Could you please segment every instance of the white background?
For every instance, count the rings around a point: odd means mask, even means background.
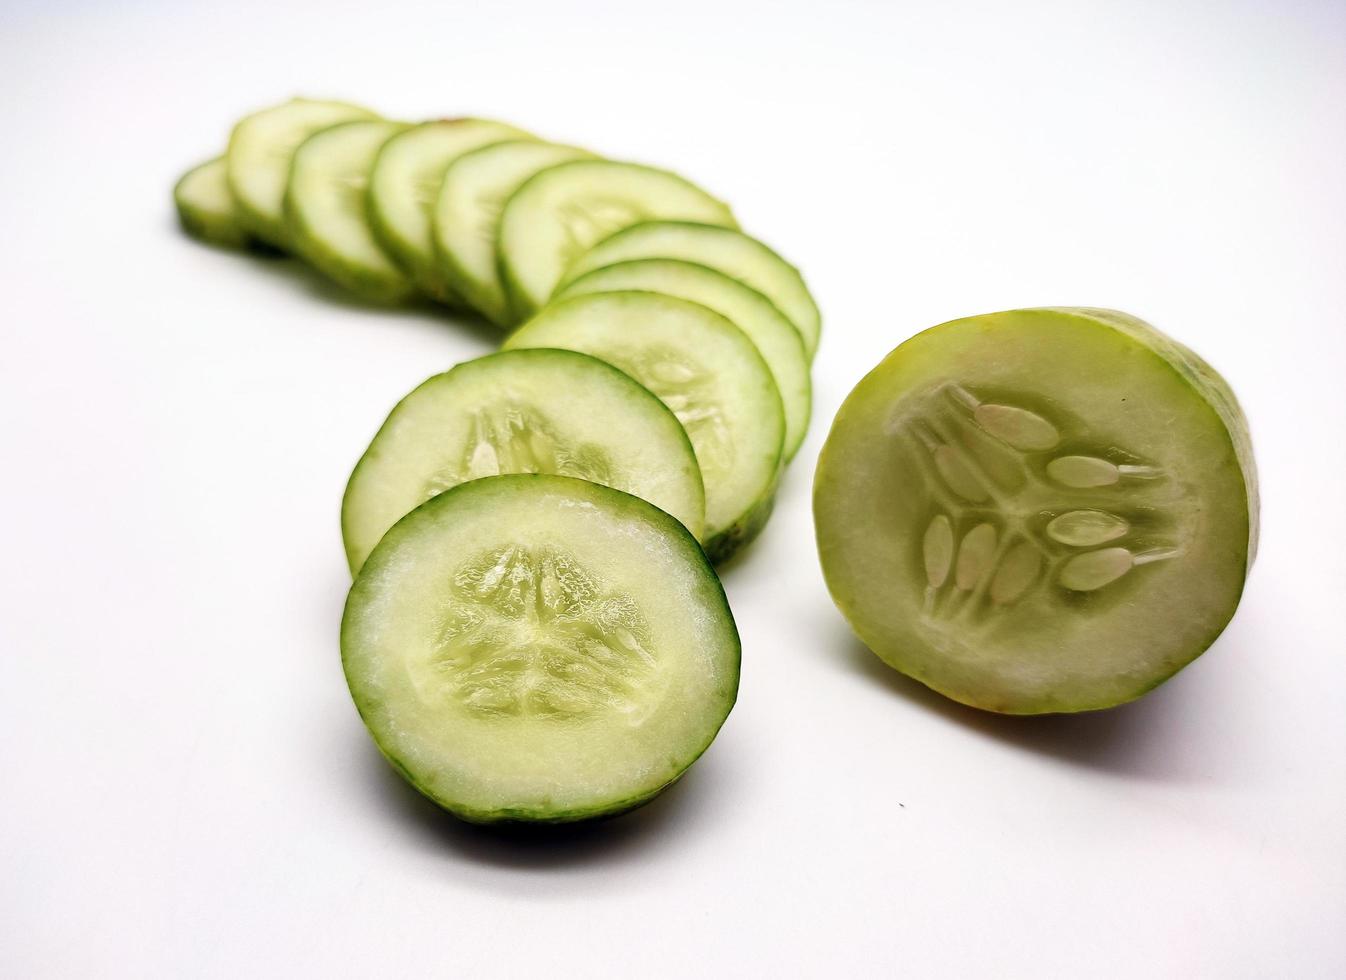
[[[6,977],[823,976],[1302,978],[1346,977],[1346,10],[1340,2],[792,3],[341,2],[6,0],[0,14],[0,331],[0,496],[6,550],[0,580],[0,974]],[[715,746],[675,790],[636,815],[540,840],[496,836],[459,825],[407,790],[375,754],[346,696],[335,642],[346,580],[336,516],[348,470],[395,399],[426,376],[497,342],[487,330],[424,313],[354,306],[296,266],[202,247],[176,231],[168,191],[181,169],[219,150],[235,116],[296,93],[349,98],[402,118],[468,113],[501,117],[555,138],[678,168],[732,202],[745,225],[802,266],[826,315],[813,426],[764,537],[723,575],[745,641],[741,700]],[[844,393],[888,350],[919,329],[962,315],[1040,303],[1114,306],[1145,317],[1204,354],[1230,379],[1250,414],[1265,491],[1265,543],[1237,618],[1209,654],[1141,703],[1092,717],[1011,719],[964,710],[898,677],[857,645],[826,596],[813,549],[809,497],[813,461]]]

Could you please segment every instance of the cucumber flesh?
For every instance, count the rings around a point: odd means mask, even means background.
[[[469,305],[497,326],[510,326],[514,318],[497,268],[496,249],[501,215],[506,200],[527,180],[542,170],[560,163],[594,156],[583,149],[532,140],[508,140],[467,152],[452,162],[445,172],[434,213],[435,245],[442,279]]]
[[[575,296],[552,304],[506,339],[506,349],[549,347],[581,351],[615,365],[657,395],[681,421],[691,441],[701,471],[705,490],[705,550],[714,562],[727,558],[756,535],[769,515],[781,465],[784,419],[780,396],[766,363],[746,335],[730,321],[700,304],[652,292],[628,291]]]
[[[674,259],[646,259],[617,263],[583,275],[562,289],[557,297],[626,290],[648,290],[687,299],[714,310],[738,326],[756,346],[771,371],[782,398],[785,420],[784,457],[787,462],[794,456],[807,431],[811,407],[811,387],[808,358],[797,330],[766,297],[740,282],[705,266]]]
[[[299,254],[327,276],[362,298],[377,302],[398,303],[410,298],[417,292],[411,281],[379,245],[369,225],[366,199],[369,174],[378,151],[388,139],[407,128],[406,124],[380,120],[364,120],[337,124],[317,132],[300,145],[294,154],[285,202],[288,236]]]
[[[692,536],[673,518],[642,500],[587,481],[548,475],[506,475],[464,483],[431,499],[398,522],[375,549],[350,591],[341,630],[342,661],[352,697],[374,741],[393,766],[427,797],[462,818],[478,822],[565,822],[615,814],[646,802],[680,777],[712,742],[736,699],[740,660],[739,636],[719,582]]]
[[[226,159],[227,181],[244,227],[259,239],[280,248],[289,247],[283,204],[293,154],[302,142],[315,132],[340,122],[378,118],[374,113],[360,107],[339,102],[294,99],[288,102],[249,115],[236,124],[230,138]]]
[[[649,167],[607,160],[577,160],[551,167],[530,178],[508,199],[499,225],[498,256],[502,277],[516,318],[523,319],[542,307],[551,296],[570,263],[597,242],[623,228],[652,219],[681,219],[736,228],[729,207],[678,175]]]
[[[745,283],[769,298],[799,331],[810,359],[816,354],[821,326],[820,313],[798,270],[761,242],[733,229],[682,221],[651,221],[619,231],[596,245],[570,266],[564,279],[568,281],[601,267],[628,260],[648,258],[674,258],[709,266]]]
[[[678,420],[661,401],[626,375],[600,360],[573,351],[539,349],[498,352],[460,365],[421,384],[395,407],[353,472],[342,505],[343,536],[351,569],[357,571],[390,526],[425,500],[465,481],[507,473],[551,473],[590,480],[639,496],[672,515],[697,536],[705,523],[702,481],[691,444]]]
[[[216,244],[233,247],[245,247],[250,243],[251,237],[241,223],[227,184],[225,159],[221,156],[194,167],[183,175],[174,187],[174,202],[183,228],[193,236]]]
[[[369,205],[372,224],[379,241],[426,294],[442,302],[459,303],[440,275],[435,256],[432,229],[432,213],[446,169],[456,157],[484,145],[505,140],[532,138],[529,134],[507,124],[491,120],[464,118],[426,122],[411,128],[388,141],[377,158],[369,185]]]
[[[1133,699],[1158,685],[1209,647],[1235,612],[1255,549],[1257,524],[1256,474],[1245,420],[1228,386],[1203,361],[1140,320],[1105,310],[1019,310],[955,321],[924,332],[896,349],[847,397],[824,447],[815,479],[814,511],[820,556],[829,591],[861,639],[887,663],[959,702],[1007,713],[1068,712],[1104,708]]]

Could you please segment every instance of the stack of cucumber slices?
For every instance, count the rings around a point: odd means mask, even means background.
[[[726,204],[674,173],[546,141],[505,123],[471,117],[406,124],[346,103],[297,99],[249,115],[235,126],[225,154],[188,172],[174,190],[186,230],[219,245],[281,249],[366,301],[397,304],[419,297],[476,313],[508,332],[502,350],[432,376],[397,404],[355,468],[342,503],[342,531],[354,575],[342,630],[343,663],[356,705],[384,755],[423,793],[464,819],[569,822],[640,805],[676,779],[712,740],[735,701],[739,656],[738,635],[712,564],[730,557],[762,530],[782,472],[806,436],[811,408],[811,363],[819,340],[819,312],[795,267],[742,231]]]

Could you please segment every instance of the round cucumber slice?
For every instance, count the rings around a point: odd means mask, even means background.
[[[770,513],[781,464],[784,419],[780,396],[767,365],[748,337],[729,320],[700,304],[652,292],[627,291],[575,296],[550,305],[506,340],[506,349],[546,347],[581,351],[615,365],[653,392],[673,411],[688,433],[701,471],[705,490],[705,550],[714,562],[726,559],[755,536]]]
[[[461,818],[476,822],[568,822],[620,813],[648,801],[680,777],[710,744],[735,703],[740,667],[740,640],[721,586],[695,541],[679,522],[641,499],[586,481],[551,475],[506,475],[467,482],[431,499],[398,522],[376,547],[350,591],[341,630],[342,661],[352,697],[373,739],[390,763],[424,795]]]
[[[797,330],[766,297],[742,283],[708,267],[673,259],[649,259],[624,262],[594,270],[576,279],[558,293],[558,297],[625,290],[648,290],[687,299],[714,310],[742,329],[762,355],[775,380],[782,399],[785,419],[784,456],[786,462],[793,458],[806,433],[811,409],[811,386],[808,358]]]
[[[1108,707],[1136,698],[1165,680],[1209,647],[1235,612],[1255,549],[1257,530],[1256,476],[1246,421],[1225,381],[1195,355],[1137,319],[1106,311],[1040,308],[961,319],[927,330],[897,348],[855,388],[841,408],[821,456],[815,480],[814,509],[820,559],[831,595],[862,640],[890,665],[953,699],[978,707],[1006,713],[1074,712]]]
[[[447,167],[435,207],[433,226],[440,271],[445,282],[472,307],[493,323],[503,327],[513,324],[509,301],[497,269],[496,248],[501,214],[506,200],[535,173],[560,163],[594,156],[587,151],[568,146],[529,140],[509,140],[483,147],[460,156]]]
[[[242,119],[233,129],[226,156],[227,181],[244,227],[255,236],[274,246],[284,248],[289,245],[283,211],[283,204],[292,157],[299,145],[312,134],[336,123],[362,119],[377,119],[377,115],[363,108],[345,103],[298,98],[252,114]]]
[[[387,139],[407,129],[406,124],[380,120],[340,123],[311,135],[294,153],[285,202],[288,234],[298,253],[323,273],[358,296],[374,301],[392,303],[405,301],[416,293],[412,282],[381,248],[369,225],[365,191],[375,157]]]
[[[217,244],[232,247],[246,247],[252,239],[240,222],[234,202],[227,185],[225,159],[221,156],[194,167],[183,175],[174,187],[173,197],[182,227],[194,237]]]
[[[389,140],[379,154],[369,184],[369,206],[372,225],[380,242],[426,294],[445,303],[458,301],[441,277],[435,257],[432,230],[432,212],[447,166],[462,153],[502,140],[529,139],[531,135],[502,122],[470,118],[430,121],[413,127]]]
[[[571,261],[599,241],[618,230],[638,222],[657,218],[682,219],[737,228],[728,206],[681,177],[669,172],[639,165],[606,160],[577,160],[553,166],[534,175],[508,199],[499,224],[498,257],[503,281],[517,319],[526,318],[547,302]]]
[[[606,238],[574,261],[567,270],[565,280],[570,281],[598,268],[629,260],[649,258],[669,258],[690,261],[716,269],[750,286],[770,299],[798,330],[810,359],[816,354],[820,333],[820,313],[798,270],[761,242],[733,229],[710,224],[663,220],[633,225]]]
[[[673,413],[645,388],[605,362],[574,351],[540,349],[499,352],[462,364],[419,385],[394,408],[352,474],[342,505],[343,538],[352,571],[357,571],[390,526],[428,498],[468,480],[505,473],[548,473],[582,478],[628,492],[658,505],[699,537],[704,525],[704,496],[700,472],[689,439]]]

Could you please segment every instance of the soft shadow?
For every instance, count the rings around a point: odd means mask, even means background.
[[[684,777],[645,806],[618,816],[572,824],[548,825],[475,825],[460,820],[427,799],[401,778],[366,739],[360,749],[364,760],[363,783],[391,819],[433,850],[451,854],[484,867],[556,871],[583,865],[600,865],[647,858],[650,851],[667,843],[675,832],[682,833],[695,816],[692,811],[703,804],[713,778],[705,779],[714,764],[704,757]]]
[[[1181,674],[1140,699],[1110,709],[1082,713],[1027,716],[1003,715],[966,706],[950,699],[890,668],[848,631],[832,645],[845,668],[882,687],[900,699],[984,737],[1010,744],[1023,750],[1059,759],[1065,762],[1121,776],[1180,781],[1202,779],[1210,772],[1182,748],[1184,719],[1191,714],[1191,699]]]

